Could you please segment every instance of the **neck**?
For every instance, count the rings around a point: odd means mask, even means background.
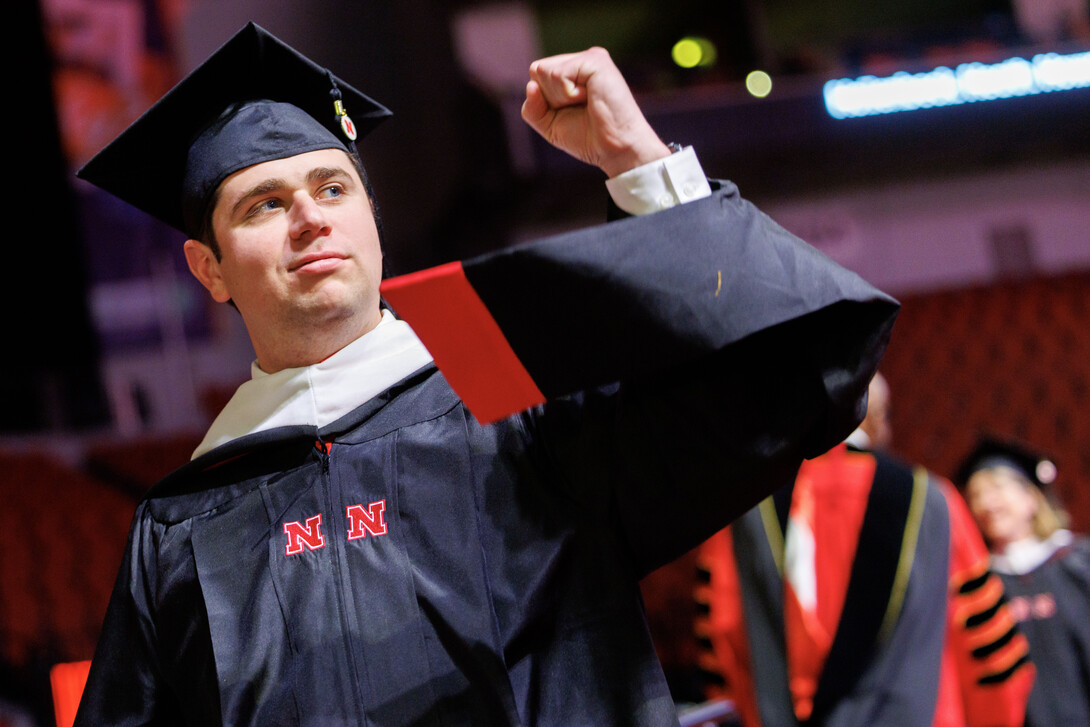
[[[1031,529],[1000,539],[992,539],[990,543],[992,552],[999,553],[1003,553],[1009,548],[1032,543],[1039,542],[1039,538],[1037,538]]]
[[[992,568],[998,572],[1016,574],[1027,573],[1049,560],[1056,551],[1072,542],[1071,532],[1060,529],[1044,540],[1034,536],[1015,541],[1010,541],[1001,549],[993,548]]]
[[[286,369],[310,366],[328,358],[375,328],[381,319],[381,310],[376,308],[373,314],[362,321],[351,319],[335,322],[327,322],[320,326],[309,326],[298,329],[285,330],[272,341],[259,342],[251,338],[257,357],[257,363],[261,370],[270,374]]]

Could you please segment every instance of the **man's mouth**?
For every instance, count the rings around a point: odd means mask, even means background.
[[[342,254],[326,251],[307,254],[299,258],[289,266],[289,272],[298,273],[314,274],[328,272],[338,267],[345,258]]]

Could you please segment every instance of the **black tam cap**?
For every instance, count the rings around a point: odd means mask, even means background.
[[[956,477],[959,486],[964,487],[973,474],[979,471],[999,467],[1007,467],[1021,474],[1031,483],[1043,490],[1048,488],[1057,478],[1057,468],[1052,459],[1020,442],[985,436],[980,439],[975,447],[959,467]]]
[[[220,183],[232,173],[252,165],[320,149],[337,148],[354,153],[354,142],[391,114],[389,110],[256,25],[250,22],[78,171],[76,175],[104,189],[192,237],[199,237],[206,209]]]

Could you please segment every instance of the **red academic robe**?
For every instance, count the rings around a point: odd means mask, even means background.
[[[705,647],[701,665],[720,684],[709,687],[710,695],[732,697],[747,727],[809,724],[842,725],[887,724],[945,727],[1021,725],[1034,674],[1023,635],[1018,632],[1003,600],[1002,584],[987,570],[987,552],[961,498],[949,483],[887,457],[842,446],[803,464],[793,488],[781,492],[708,541],[699,552],[705,582],[696,591],[703,614],[696,627]]]

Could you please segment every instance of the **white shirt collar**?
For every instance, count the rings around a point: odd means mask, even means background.
[[[991,564],[993,570],[1000,573],[1018,575],[1030,572],[1038,567],[1050,558],[1056,551],[1072,542],[1073,536],[1070,531],[1062,529],[1052,534],[1048,539],[1042,541],[1033,536],[1007,545],[1003,552],[992,555]]]
[[[850,446],[862,450],[870,450],[872,445],[870,437],[861,428],[857,428],[846,438],[845,443]]]
[[[273,374],[265,373],[253,362],[251,380],[241,385],[211,426],[204,439],[193,454],[194,458],[241,436],[282,426],[303,425],[322,427],[335,421],[431,361],[431,357],[408,324],[395,318],[385,309],[380,323],[371,331],[323,361],[309,366],[282,370]]]

